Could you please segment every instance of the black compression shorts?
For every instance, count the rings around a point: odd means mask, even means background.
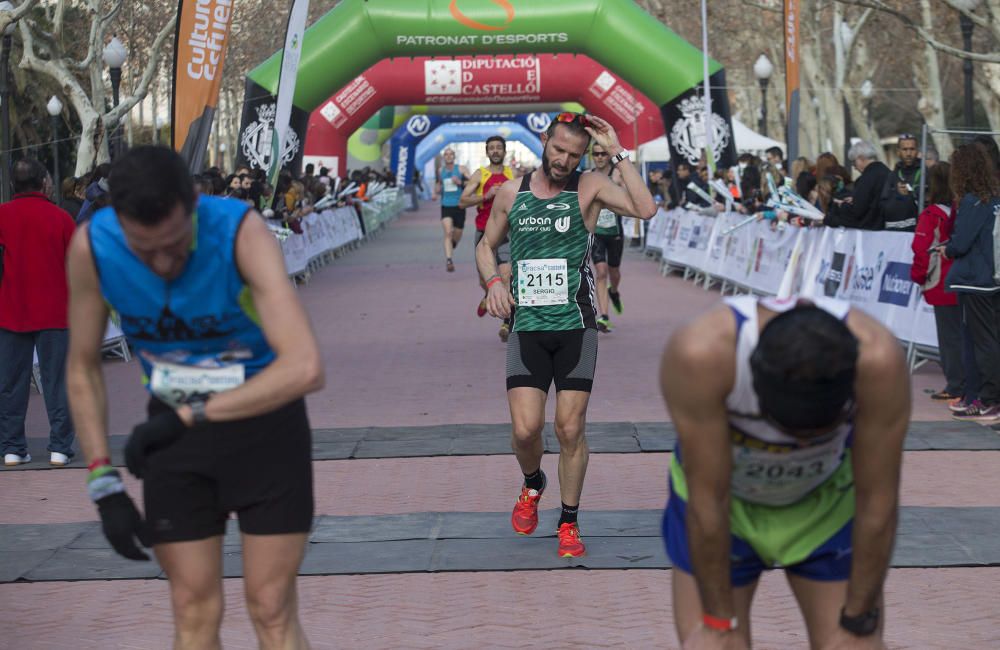
[[[534,387],[547,393],[554,379],[557,392],[562,390],[591,391],[595,372],[598,344],[597,329],[578,329],[577,330],[512,332],[507,343],[507,390],[517,387]]]
[[[455,206],[441,206],[441,218],[451,218],[453,222],[453,227],[457,229],[464,229],[466,214],[466,209]]]
[[[143,483],[146,524],[153,544],[205,539],[223,534],[229,513],[236,512],[241,532],[259,535],[310,532],[314,511],[311,457],[311,432],[304,401],[299,399],[268,414],[240,420],[197,425],[174,444],[149,456],[147,473]],[[147,407],[150,417],[170,407],[154,398]]]
[[[618,268],[621,266],[624,244],[624,238],[620,235],[615,236],[607,235],[594,235],[594,245],[592,253],[592,259],[595,264],[606,262],[610,268]]]

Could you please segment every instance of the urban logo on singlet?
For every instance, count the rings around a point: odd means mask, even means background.
[[[594,283],[589,261],[593,237],[585,227],[579,204],[577,190],[579,174],[574,174],[560,195],[547,199],[539,199],[530,190],[530,176],[526,176],[508,214],[512,268],[512,289],[517,303],[513,331],[561,331],[596,327],[596,312],[594,306]]]

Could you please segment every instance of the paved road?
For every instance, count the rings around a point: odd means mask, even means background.
[[[497,322],[473,314],[479,295],[472,264],[471,236],[458,247],[456,274],[444,272],[436,207],[427,203],[419,213],[404,213],[383,235],[320,271],[301,291],[323,348],[328,371],[327,387],[308,401],[314,428],[377,427],[506,423],[509,417],[503,392],[503,347],[496,337]],[[302,577],[303,616],[315,648],[675,647],[670,612],[669,573],[663,570],[508,571]],[[169,645],[170,621],[164,580],[131,580],[0,584],[0,648],[160,648]],[[509,510],[519,479],[515,461],[506,455],[316,461],[317,514],[362,516],[431,512],[496,512]],[[613,334],[602,337],[591,419],[595,422],[658,422],[667,419],[655,382],[659,352],[672,329],[718,300],[718,295],[657,274],[656,264],[631,253],[625,259],[623,293],[627,309]],[[887,584],[888,637],[891,648],[1000,648],[1000,615],[992,603],[1000,588],[1000,567],[894,569]],[[907,506],[1000,507],[1000,451],[912,451],[905,456],[903,502]],[[0,472],[0,540],[5,526],[93,521],[94,513],[83,492],[83,469]],[[593,511],[658,508],[665,502],[668,453],[618,454],[593,455],[583,505]],[[804,647],[804,630],[782,576],[770,575],[762,583],[754,615],[755,648]],[[137,365],[109,361],[105,368],[113,403],[111,432],[125,434],[144,414]],[[228,608],[223,637],[227,648],[256,647],[242,604],[239,580],[226,580]],[[942,407],[928,400],[924,391],[941,386],[940,372],[928,365],[914,376],[914,420],[929,422],[948,418]],[[28,422],[30,436],[44,435],[46,425],[41,400],[34,396]],[[554,455],[543,461],[554,478]]]

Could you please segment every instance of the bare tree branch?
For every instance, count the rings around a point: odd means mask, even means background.
[[[9,24],[16,22],[29,13],[32,8],[39,3],[39,0],[25,0],[21,5],[17,6],[11,11],[0,11],[0,33],[4,32]]]
[[[166,23],[157,36],[153,44],[150,57],[146,64],[140,83],[131,96],[120,102],[118,106],[107,112],[104,117],[106,123],[113,127],[119,122],[122,116],[126,114],[140,101],[146,96],[150,83],[156,72],[163,49],[163,43],[169,36],[173,35],[176,24],[176,14]]]
[[[969,52],[942,42],[937,39],[926,29],[908,15],[889,6],[881,0],[836,0],[843,4],[874,9],[892,15],[901,21],[908,28],[915,32],[920,38],[933,47],[938,50],[956,57],[989,63],[1000,63],[1000,54],[982,54],[974,52]],[[981,21],[981,17],[963,11],[962,13],[973,18],[976,23],[992,29],[990,21]]]

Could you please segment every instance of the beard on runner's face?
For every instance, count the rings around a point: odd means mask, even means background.
[[[543,150],[542,163],[543,172],[550,180],[562,180],[567,177],[571,170],[566,169],[561,163],[558,165],[553,165],[548,156],[547,145],[545,150]]]
[[[498,152],[494,151],[487,154],[491,164],[495,165],[499,165],[503,163],[505,156],[505,152]]]

